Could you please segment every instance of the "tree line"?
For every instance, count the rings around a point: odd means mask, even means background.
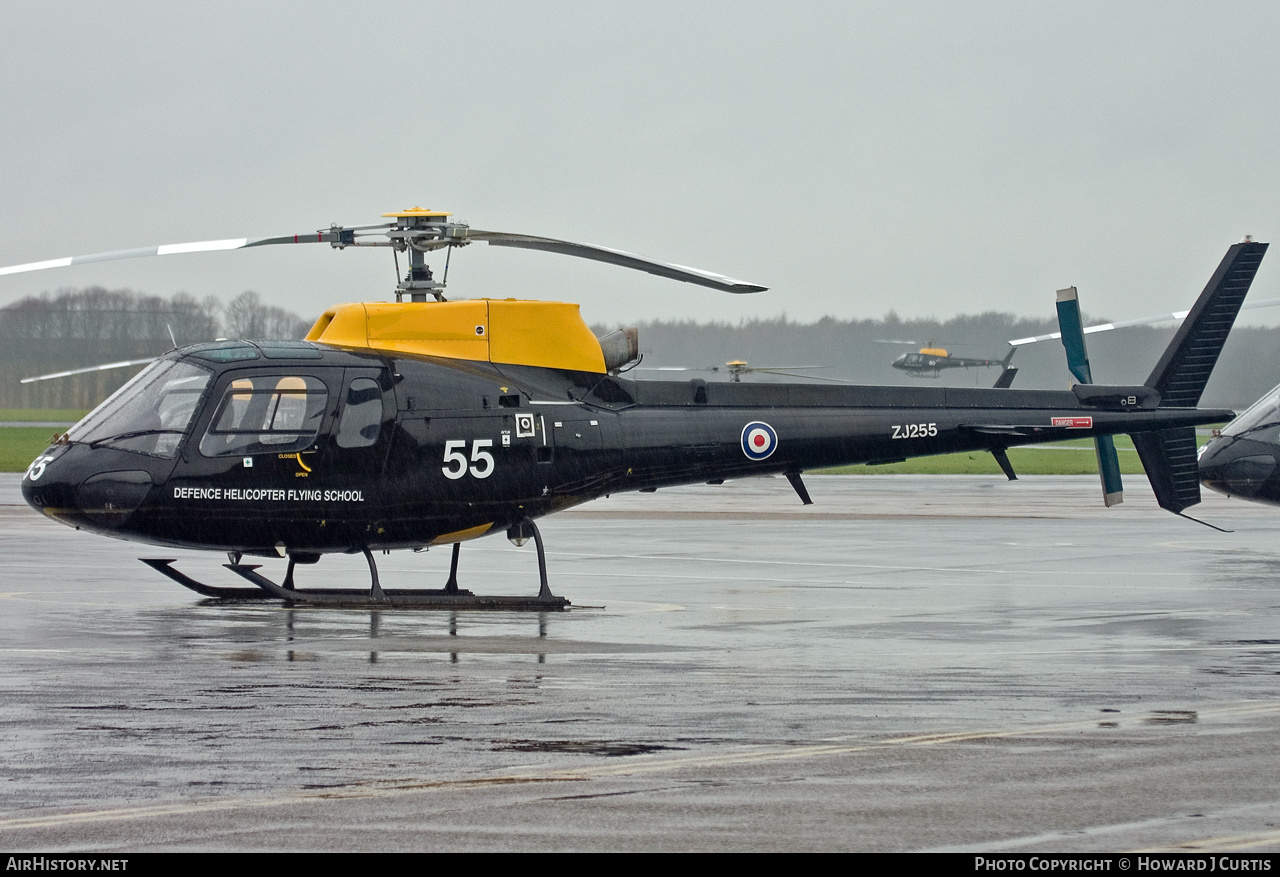
[[[991,387],[1001,368],[944,370],[936,377],[912,377],[891,367],[893,360],[903,353],[924,347],[943,348],[955,356],[1002,359],[1010,350],[1009,341],[1057,332],[1056,319],[1035,320],[997,312],[958,316],[948,320],[901,318],[891,312],[881,319],[849,320],[825,318],[813,323],[797,323],[782,317],[731,324],[661,321],[638,324],[642,361],[631,376],[643,379],[686,380],[693,377],[724,381],[726,361],[743,360],[753,367],[821,366],[804,374],[859,384]],[[1242,410],[1280,381],[1280,329],[1236,326],[1231,333],[1200,404]],[[1099,383],[1144,384],[1178,327],[1174,324],[1130,328],[1086,336],[1093,376]],[[1049,340],[1019,347],[1011,363],[1020,369],[1013,386],[1031,389],[1066,389],[1071,381],[1060,340]],[[781,381],[795,378],[753,374],[743,380]],[[685,372],[649,370],[659,368],[687,368]],[[1086,326],[1106,320],[1086,317]],[[617,327],[598,326],[597,335]]]
[[[265,304],[257,293],[249,290],[224,305],[216,296],[199,299],[181,292],[168,298],[131,291],[92,287],[84,289],[67,289],[23,299],[0,310],[0,407],[63,408],[87,408],[95,405],[130,378],[138,369],[120,369],[28,384],[19,383],[25,377],[159,355],[180,345],[220,338],[302,338],[312,324],[291,311]]]
[[[258,293],[246,292],[226,303],[181,293],[168,297],[94,287],[30,297],[0,310],[0,407],[89,408],[111,393],[137,370],[126,369],[22,385],[23,377],[163,354],[174,346],[219,338],[301,338],[311,322],[285,309],[264,304]],[[928,345],[966,357],[1002,358],[1010,340],[1056,332],[1055,319],[1030,319],[996,311],[947,319],[905,319],[892,312],[880,319],[844,320],[828,317],[812,323],[797,323],[783,316],[734,324],[660,321],[639,324],[642,362],[630,378],[727,380],[726,361],[743,360],[756,367],[820,366],[807,374],[861,384],[991,386],[1000,369],[945,370],[936,378],[913,378],[890,367],[899,354]],[[1231,335],[1201,404],[1241,410],[1280,381],[1280,330],[1236,327]],[[1093,374],[1100,383],[1143,384],[1177,327],[1137,327],[1087,336]],[[1045,341],[1020,348],[1012,361],[1020,369],[1015,387],[1064,389],[1070,382],[1060,341]],[[745,380],[768,381],[794,378],[751,374]],[[658,366],[687,368],[686,372],[648,371]],[[617,327],[595,326],[600,336]],[[1086,325],[1103,320],[1086,317]]]

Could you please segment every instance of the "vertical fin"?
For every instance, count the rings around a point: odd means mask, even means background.
[[[1230,248],[1154,369],[1145,384],[1161,392],[1161,407],[1196,407],[1269,244],[1247,240]]]
[[[1010,366],[1007,365],[1002,372],[993,386],[993,388],[1000,389],[1006,389],[1010,387],[1018,371],[1018,367]]]
[[[1160,407],[1195,407],[1199,401],[1268,246],[1247,239],[1229,249],[1146,382],[1147,386],[1157,389],[1161,395]],[[1160,507],[1177,514],[1201,501],[1195,429],[1191,426],[1131,434]]]

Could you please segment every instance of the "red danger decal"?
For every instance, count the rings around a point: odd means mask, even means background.
[[[1053,417],[1050,424],[1055,427],[1063,427],[1075,429],[1088,429],[1093,427],[1093,421],[1092,417]]]

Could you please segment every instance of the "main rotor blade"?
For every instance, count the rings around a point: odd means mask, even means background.
[[[159,256],[230,250],[268,245],[302,243],[341,243],[342,230],[330,230],[302,234],[270,237],[227,239],[171,244],[67,257],[0,268],[0,276],[100,262]]]
[[[1190,311],[1183,311],[1124,321],[1100,324],[1084,328],[1082,333],[1089,334],[1136,326],[1165,322],[1179,322],[1186,318]],[[1009,341],[1010,345],[1016,347],[1047,340],[1053,340],[1061,338],[1061,333],[1052,333]],[[1280,305],[1280,298],[1274,298],[1245,303],[1241,306],[1240,310],[1270,307]]]
[[[598,261],[647,272],[659,276],[738,294],[765,291],[767,287],[752,284],[719,274],[681,265],[657,262],[634,254],[609,248],[529,235],[466,229],[457,236],[467,241],[484,241],[494,246],[510,247],[539,250]]]

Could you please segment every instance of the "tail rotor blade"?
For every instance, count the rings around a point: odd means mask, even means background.
[[[1057,308],[1061,338],[1066,353],[1068,368],[1079,383],[1088,384],[1093,383],[1087,352],[1076,287],[1070,287],[1057,291]],[[1110,507],[1123,502],[1123,490],[1117,454],[1112,436],[1099,436],[1094,439],[1100,479],[1106,507]]]
[[[1092,383],[1091,371],[1086,349],[1077,291],[1075,287],[1057,290],[1057,310],[1061,339],[1066,352],[1068,368],[1078,382],[1087,384]]]
[[[1106,507],[1110,507],[1123,503],[1123,489],[1117,453],[1115,447],[1113,437],[1109,435],[1095,437],[1095,446],[1100,478]]]

